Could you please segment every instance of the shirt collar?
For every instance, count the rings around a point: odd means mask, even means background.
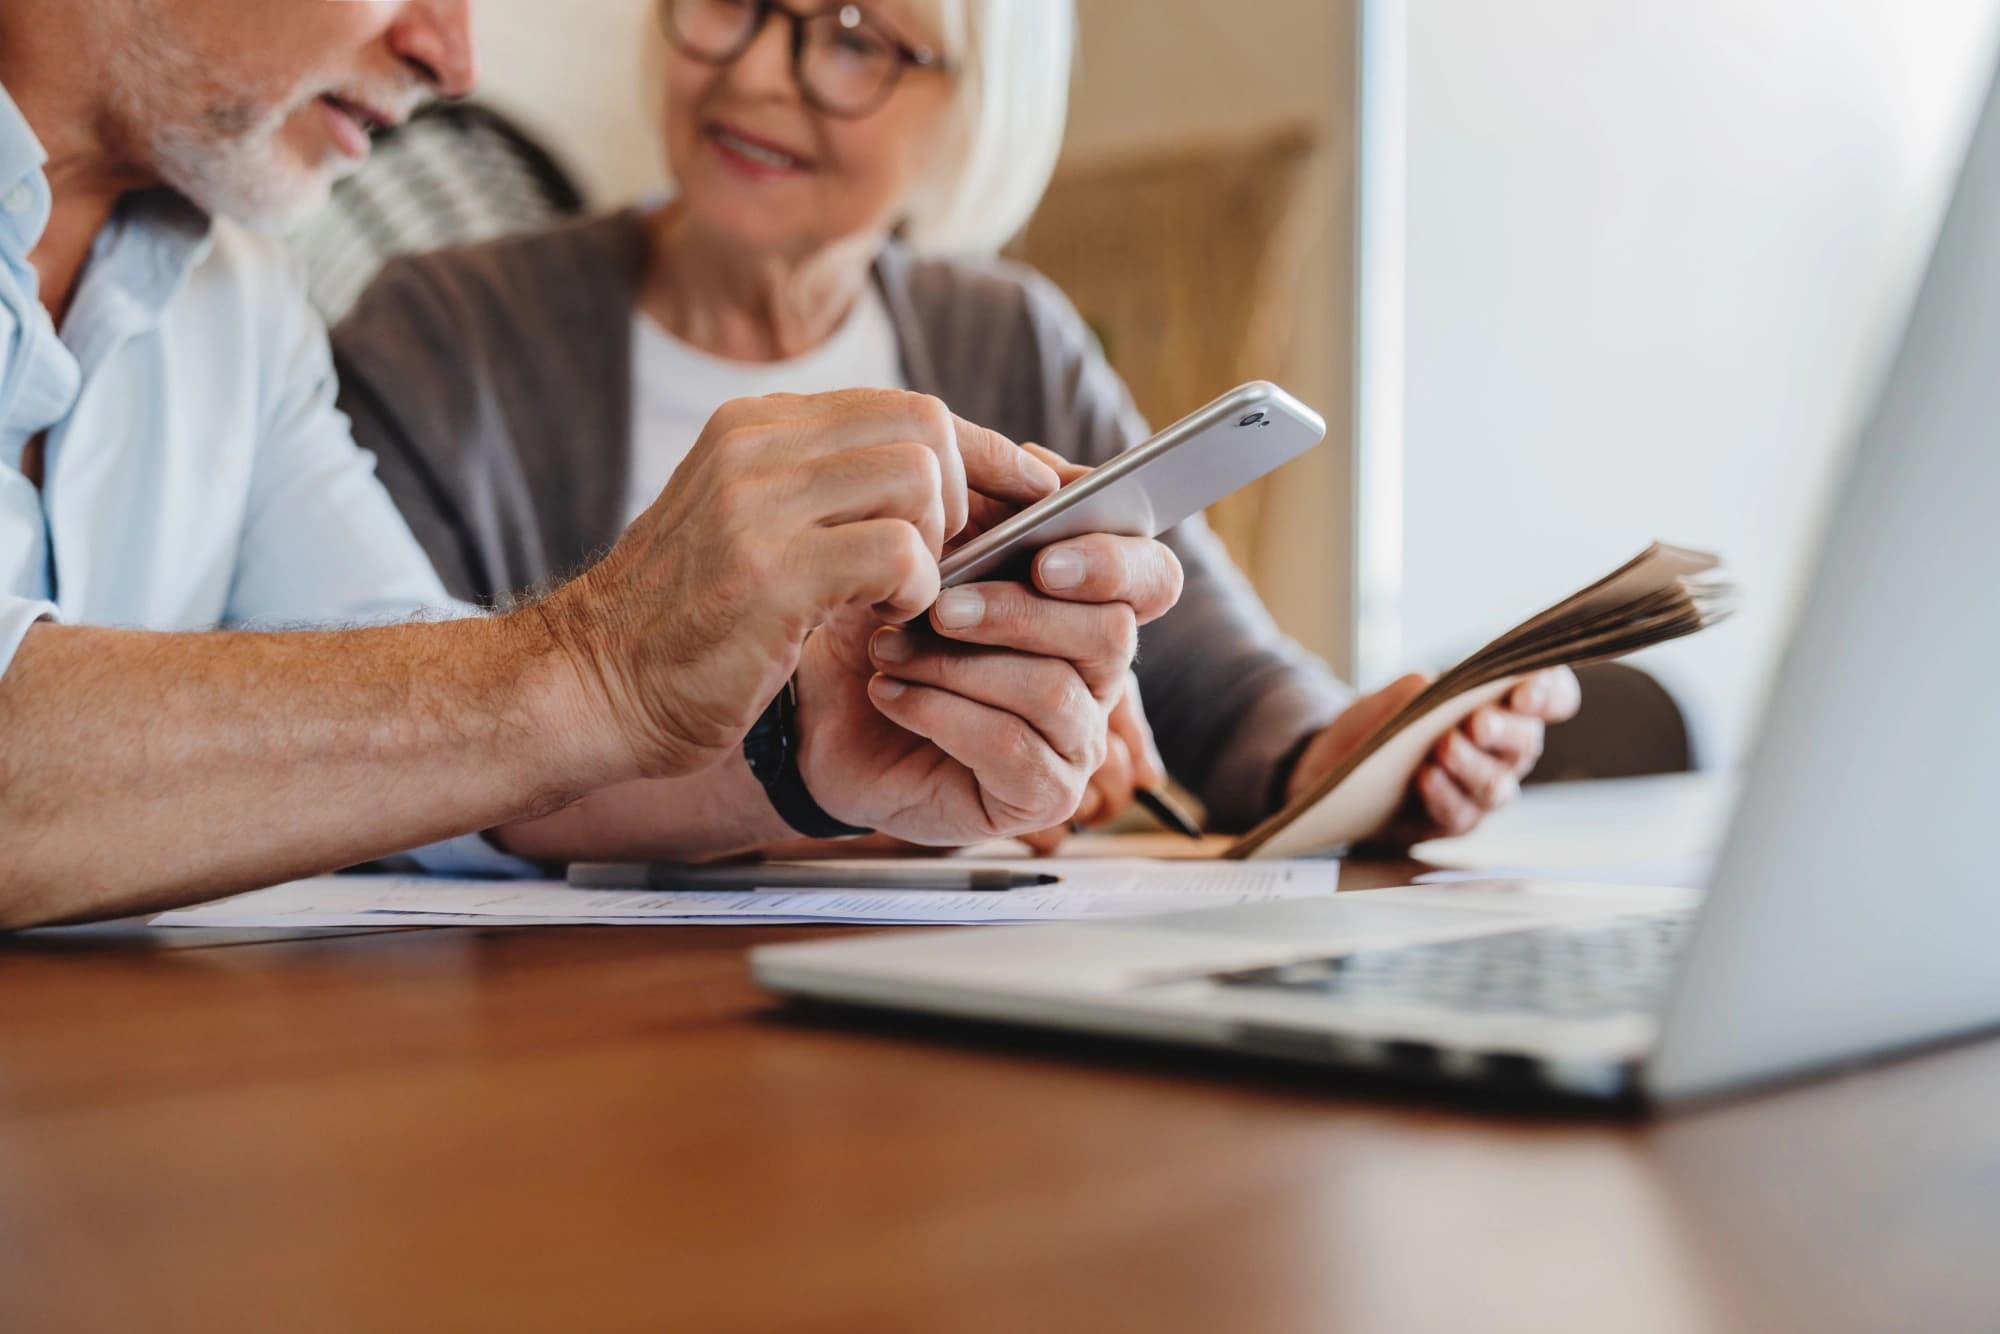
[[[123,313],[122,324],[135,327],[154,323],[214,244],[212,219],[184,197],[163,186],[127,194],[97,239],[78,305],[106,300]],[[53,198],[44,172],[47,152],[5,87],[0,83],[0,260],[10,255],[22,264],[47,227]],[[100,296],[91,289],[107,286],[113,290]]]
[[[48,223],[51,206],[50,191],[42,168],[48,158],[44,147],[2,83],[0,87],[0,232],[16,244],[24,256],[39,240]]]
[[[178,293],[215,244],[215,229],[210,217],[172,190],[160,188],[127,195],[96,239],[88,268],[64,326],[64,337],[81,361],[92,363],[120,340],[158,326]]]

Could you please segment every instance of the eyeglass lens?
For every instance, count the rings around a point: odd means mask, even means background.
[[[807,95],[828,110],[852,112],[870,108],[900,73],[901,59],[895,43],[871,25],[860,7],[851,3],[795,19],[802,31],[796,72]],[[725,64],[741,56],[757,38],[767,7],[758,0],[666,0],[666,16],[671,37],[689,54],[708,63]]]

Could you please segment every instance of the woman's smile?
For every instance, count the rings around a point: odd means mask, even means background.
[[[712,120],[705,127],[705,137],[725,166],[740,175],[759,181],[784,180],[809,173],[815,168],[811,160],[769,138],[751,133],[737,126]]]

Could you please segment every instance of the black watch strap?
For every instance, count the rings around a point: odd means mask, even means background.
[[[750,768],[763,787],[775,811],[794,830],[804,837],[826,839],[858,836],[874,832],[867,828],[848,825],[829,816],[808,791],[798,768],[797,698],[795,681],[788,681],[744,737],[743,750]]]

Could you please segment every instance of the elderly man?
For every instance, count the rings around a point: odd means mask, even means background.
[[[1106,718],[1122,687],[1138,624],[1164,612],[1179,593],[1179,567],[1158,543],[1096,537],[1088,588],[1022,593],[970,632],[933,626],[906,661],[874,656],[876,626],[921,613],[937,593],[937,554],[969,517],[1045,495],[1056,476],[1032,455],[914,395],[859,393],[735,402],[717,413],[674,482],[604,561],[575,581],[505,616],[449,609],[445,593],[336,413],[324,335],[264,244],[229,221],[278,224],[320,203],[331,177],[366,157],[370,126],[399,120],[423,94],[462,95],[474,78],[467,0],[272,4],[269,0],[12,0],[0,9],[0,927],[149,909],[411,850],[434,870],[501,870],[574,856],[698,856],[869,828],[939,845],[1042,828],[1069,815],[1103,752]]]

